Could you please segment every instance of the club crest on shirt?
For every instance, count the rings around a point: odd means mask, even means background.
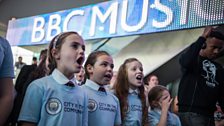
[[[94,112],[97,108],[98,106],[96,101],[92,99],[89,99],[88,104],[88,108],[89,112]]]
[[[47,112],[48,113],[52,115],[58,114],[62,109],[62,105],[60,101],[56,98],[50,98],[47,102],[45,106],[45,108]]]

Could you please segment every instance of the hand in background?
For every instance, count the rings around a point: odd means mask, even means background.
[[[213,29],[213,27],[211,26],[206,26],[202,35],[202,37],[207,38],[208,38]]]

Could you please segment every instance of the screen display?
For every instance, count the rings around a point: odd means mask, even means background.
[[[194,28],[210,25],[218,25],[224,23],[224,0],[114,0],[116,1],[111,1],[83,7],[66,10],[24,18],[9,21],[7,33],[7,39],[10,41],[11,45],[27,45],[44,44],[49,43],[53,37],[61,32],[70,31],[75,31],[82,35],[85,40],[103,38],[107,38],[140,34],[147,34],[151,33]]]

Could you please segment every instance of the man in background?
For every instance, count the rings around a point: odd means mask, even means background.
[[[77,81],[77,84],[81,86],[82,85],[84,84],[85,75],[85,71],[83,66],[82,65],[80,72],[79,73],[75,73],[75,77]]]
[[[150,74],[147,78],[147,81],[145,85],[144,84],[145,92],[147,92],[147,95],[149,91],[154,87],[158,85],[159,85],[159,80],[157,76],[153,74],[151,76]]]
[[[188,49],[182,54],[180,58],[180,62],[182,73],[182,79],[181,77],[178,93],[178,101],[179,115],[182,125],[183,126],[214,126],[214,118],[213,114],[216,109],[216,103],[218,102],[221,108],[224,109],[224,81],[223,77],[224,73],[222,66],[214,61],[217,57],[224,48],[224,37],[223,30],[224,32],[224,27],[222,26],[215,28],[209,26],[205,28],[203,33],[196,42],[192,43]]]
[[[21,91],[23,87],[23,85],[26,81],[30,73],[36,69],[37,65],[37,59],[38,58],[34,57],[33,56],[32,63],[31,65],[25,65],[22,67],[16,80],[15,86],[16,92],[17,90],[17,93]]]
[[[21,56],[18,57],[18,62],[15,63],[15,65],[16,69],[20,69],[25,65],[27,65],[23,62],[21,61],[23,60]]]
[[[32,65],[33,64],[37,65],[38,64],[37,57],[33,57],[32,61]]]

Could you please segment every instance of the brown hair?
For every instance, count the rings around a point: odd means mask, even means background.
[[[132,62],[137,61],[140,63],[140,61],[138,59],[134,58],[129,58],[124,61],[124,62],[120,67],[117,74],[117,78],[114,85],[113,89],[115,90],[115,93],[118,98],[120,102],[121,116],[123,122],[125,120],[123,119],[127,116],[126,115],[128,108],[128,103],[127,99],[129,92],[128,71],[127,73],[127,64]],[[148,109],[146,105],[146,100],[144,92],[144,86],[142,85],[138,88],[140,91],[140,92],[138,96],[141,100],[142,106],[142,124],[143,126],[147,125],[147,117]]]
[[[42,58],[40,61],[39,65],[36,67],[34,71],[32,71],[28,77],[27,82],[26,80],[26,84],[30,84],[32,81],[43,77],[47,75],[48,75],[48,69],[46,67],[47,54],[47,50],[45,49],[43,53],[40,54],[40,55]],[[24,90],[25,92],[28,85],[24,85],[27,87],[23,87],[26,89]],[[23,93],[25,93],[24,91]]]
[[[50,75],[56,67],[57,69],[57,66],[55,58],[53,56],[51,51],[53,50],[51,49],[58,49],[59,52],[64,42],[65,38],[72,34],[78,35],[78,36],[80,35],[76,32],[72,31],[70,32],[64,32],[59,34],[52,39],[49,45],[48,54],[48,59],[49,63],[48,66],[50,70],[49,73]]]
[[[47,57],[47,53],[48,49],[43,49],[42,51],[41,49],[39,60],[41,60],[46,57]]]
[[[110,56],[110,54],[108,52],[104,51],[95,51],[91,53],[90,54],[87,59],[84,66],[85,70],[85,77],[89,79],[90,77],[90,76],[87,69],[87,65],[95,66],[94,65],[97,60],[97,56],[98,57],[102,55],[106,55]]]
[[[169,90],[165,87],[160,85],[158,85],[154,87],[149,91],[148,96],[148,100],[151,108],[153,109],[158,107],[158,103],[157,103],[162,96],[163,91],[167,90],[167,91]]]

